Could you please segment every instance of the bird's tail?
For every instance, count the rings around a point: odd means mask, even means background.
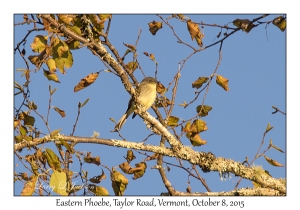
[[[128,115],[129,114],[125,113],[118,122],[115,126],[114,129],[114,131],[119,131],[122,127],[128,117]]]

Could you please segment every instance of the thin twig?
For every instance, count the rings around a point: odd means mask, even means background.
[[[190,45],[182,41],[178,35],[176,33],[173,27],[174,26],[172,26],[167,22],[169,21],[164,20],[163,17],[157,14],[157,15],[164,23],[170,27],[174,35],[178,40],[178,43],[183,44],[191,48],[192,49],[194,50],[192,51],[196,51],[196,49]]]
[[[75,131],[76,127],[80,114],[81,103],[79,101],[78,106],[78,110],[76,120],[74,126],[73,124],[73,129],[71,135],[72,136],[73,136]]]

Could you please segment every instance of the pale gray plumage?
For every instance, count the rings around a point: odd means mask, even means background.
[[[138,99],[143,105],[145,109],[146,110],[147,110],[151,107],[154,102],[156,98],[156,90],[157,80],[151,77],[145,77],[141,82],[138,87],[137,86],[136,92]],[[135,104],[136,104],[134,100],[131,98],[128,104],[128,107],[126,112],[125,113],[114,127],[114,131],[119,131],[122,127],[128,117],[128,116],[132,114],[136,108]],[[137,115],[134,113],[132,117],[133,118]]]

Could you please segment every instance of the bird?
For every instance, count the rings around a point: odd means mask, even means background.
[[[154,102],[156,98],[156,89],[157,83],[158,83],[156,79],[152,77],[145,77],[138,86],[136,90],[136,93],[138,101],[144,106],[145,110],[147,110],[151,107]],[[132,119],[136,116],[136,113],[132,112],[136,109],[136,103],[132,96],[128,103],[128,107],[125,113],[118,122],[115,126],[113,131],[120,131],[120,130],[127,119],[132,113],[134,113],[133,114]]]

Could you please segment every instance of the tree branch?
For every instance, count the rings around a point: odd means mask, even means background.
[[[265,188],[268,187],[277,190],[282,193],[286,193],[286,188],[282,181],[269,176],[265,174],[260,174],[256,172],[253,168],[249,168],[238,162],[236,162],[230,159],[226,159],[222,157],[215,157],[215,155],[211,153],[200,152],[194,151],[191,147],[183,146],[183,144],[179,151],[179,148],[174,148],[178,150],[176,150],[159,146],[145,145],[142,143],[131,142],[113,139],[94,138],[86,137],[63,136],[59,134],[56,136],[57,140],[62,138],[66,141],[72,142],[76,144],[81,143],[87,143],[100,144],[110,146],[126,148],[130,148],[143,151],[147,151],[157,153],[166,156],[179,158],[187,161],[194,165],[198,165],[204,172],[215,171],[219,172],[221,176],[222,175],[228,173],[232,173],[236,175],[255,182],[259,184]],[[51,139],[48,134],[46,137],[34,140],[30,142],[25,141],[20,143],[15,144],[14,149],[15,151],[26,147],[36,146],[36,145],[48,142],[52,142],[56,140],[56,139]]]

